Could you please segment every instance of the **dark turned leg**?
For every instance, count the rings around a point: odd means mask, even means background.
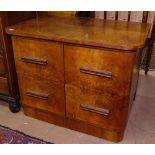
[[[9,104],[9,108],[11,112],[15,113],[20,111],[20,106],[21,108],[19,100],[14,101],[16,102],[10,102]]]
[[[148,47],[148,48],[146,60],[145,71],[145,75],[147,75],[149,69],[151,58],[152,53],[153,49],[153,44]]]

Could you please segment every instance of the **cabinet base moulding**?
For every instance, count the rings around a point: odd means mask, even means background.
[[[30,117],[32,117],[46,122],[57,125],[64,127],[65,127],[65,118],[64,118],[61,116],[59,116],[55,114],[51,113],[47,111],[44,111],[39,109],[35,109],[31,107],[27,106],[23,106],[24,114]]]
[[[63,127],[71,129],[77,131],[81,132],[101,138],[115,142],[118,142],[122,140],[123,139],[123,135],[124,131],[119,132],[106,130],[107,129],[97,127],[93,125],[87,123],[79,120],[72,119],[65,117],[59,116],[49,112],[38,109],[33,108],[28,106],[23,106],[24,112],[24,114],[30,117],[32,117],[50,123]]]

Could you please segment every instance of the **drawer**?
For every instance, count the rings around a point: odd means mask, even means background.
[[[0,77],[0,94],[9,94],[9,89],[8,82],[7,78],[4,77]]]
[[[127,113],[127,100],[125,100],[125,99],[112,94],[113,93],[105,93],[93,92],[89,90],[82,90],[79,88],[75,86],[70,85],[66,85],[65,89],[66,91],[66,114],[68,118],[80,120],[93,125],[110,130],[119,130],[117,131],[123,130],[124,125]]]
[[[44,110],[47,111],[60,115],[65,115],[65,109],[64,92],[64,85],[62,84],[57,84],[53,82],[46,80],[42,78],[37,77],[37,78],[28,76],[30,77],[19,75],[18,76],[19,82],[19,86],[22,104],[25,105],[38,109]]]
[[[30,75],[34,75],[44,77],[46,77],[46,79],[51,79],[55,81],[64,81],[64,77],[63,60],[63,48],[62,44],[58,43],[54,43],[50,41],[38,40],[32,39],[28,39],[17,37],[13,37],[13,41],[14,55],[15,59],[16,69],[18,73],[22,73]]]
[[[4,75],[6,72],[4,63],[4,59],[3,56],[0,55],[0,75]]]
[[[128,93],[128,89],[130,82],[131,73],[135,54],[134,53],[129,53],[114,51],[110,51],[102,49],[87,48],[83,47],[73,46],[66,45],[64,48],[65,52],[65,79],[67,84],[71,84],[76,86],[79,85],[85,86],[94,89],[104,90],[112,87],[115,88],[118,93],[122,91],[123,92],[127,91],[126,93]]]

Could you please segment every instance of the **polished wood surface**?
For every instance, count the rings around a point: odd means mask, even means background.
[[[6,71],[5,64],[4,63],[4,59],[2,55],[0,55],[0,76],[1,76],[5,75]]]
[[[149,28],[149,25],[124,22],[115,22],[96,20],[87,20],[84,18],[69,18],[43,17],[37,20],[31,20],[6,28],[7,32],[12,35],[13,46],[16,66],[20,89],[21,99],[25,114],[32,117],[69,128],[80,131],[116,142],[120,141],[123,137],[129,114],[136,91],[139,69],[140,47],[143,47],[146,39]],[[110,34],[112,35],[110,39]]]
[[[124,109],[127,109],[127,100],[123,99],[123,97],[117,97],[117,96],[107,92],[106,93],[102,92],[94,92],[88,89],[84,91],[81,91],[78,87],[72,86],[66,86],[66,116],[69,118],[83,121],[89,124],[93,124],[94,125],[108,130],[123,131],[125,126],[124,123],[124,118],[126,117],[127,113],[123,113]],[[103,112],[101,114],[100,110],[101,111]]]
[[[146,55],[145,74],[147,74],[149,70],[150,60],[151,62],[151,56],[153,51],[153,47],[155,35],[155,11],[95,11],[94,13],[94,17],[97,18],[107,20],[119,20],[132,22],[149,23],[150,23],[151,27],[150,30],[145,46],[146,49],[147,47]]]
[[[3,77],[0,77],[0,90],[1,94],[9,94],[9,91],[7,78]]]
[[[3,100],[7,101],[9,104],[10,109],[12,112],[16,112],[19,111],[20,107],[19,98],[18,83],[15,68],[14,59],[11,41],[11,37],[10,36],[6,34],[5,29],[6,27],[17,23],[31,18],[35,17],[35,12],[31,11],[30,12],[18,11],[0,11],[0,76],[1,80],[0,85],[0,99]]]
[[[67,117],[80,120],[91,123],[103,128],[120,131],[124,130],[125,125],[123,119],[127,117],[127,113],[122,113],[123,109],[127,109],[128,105],[128,99],[130,95],[130,79],[132,75],[131,69],[132,70],[135,57],[135,52],[123,52],[115,51],[104,49],[98,49],[82,47],[64,45],[65,70],[65,77],[66,103],[66,112]],[[102,115],[94,109],[100,109],[105,110],[110,112],[108,114]],[[88,105],[84,107],[86,108],[81,108],[81,104]],[[81,68],[87,68],[83,71],[81,73]],[[125,77],[124,74],[124,67],[125,69]],[[86,69],[90,71],[86,72]]]
[[[97,89],[103,91],[112,91],[120,95],[124,95],[127,96],[129,92],[129,88],[130,82],[129,80],[131,75],[132,64],[134,60],[134,57],[135,53],[133,52],[124,52],[122,53],[118,51],[114,51],[105,49],[97,49],[82,47],[74,46],[70,46],[66,45],[65,47],[64,45],[64,49],[65,55],[64,53],[65,61],[65,76],[66,84],[68,84],[85,87],[86,86],[90,89]],[[111,74],[111,77],[105,77],[107,76],[102,77],[98,75],[92,74],[88,74],[84,72],[80,72],[82,67],[88,68],[90,70],[95,70],[101,73],[102,71],[107,72]],[[125,77],[124,74],[124,70],[125,72]]]
[[[14,50],[15,61],[16,65],[16,69],[18,77],[20,91],[21,99],[24,107],[26,104],[26,106],[40,110],[42,110],[64,116],[65,114],[65,108],[64,85],[64,71],[63,48],[63,44],[49,41],[40,40],[36,40],[28,38],[13,36],[12,38]]]
[[[109,21],[105,20],[105,21],[98,19],[73,18],[50,17],[43,17],[41,18],[34,19],[24,22],[23,22],[14,26],[9,27],[6,29],[7,33],[14,35],[37,38],[52,40],[63,42],[79,44],[96,46],[110,48],[125,50],[136,50],[137,48],[141,48],[144,46],[145,40],[148,34],[149,30],[149,24],[143,24],[131,22],[119,21]]]
[[[20,75],[18,73],[19,86],[20,90],[21,98],[23,105],[27,105],[31,107],[39,109],[43,109],[43,110],[55,113],[59,115],[65,115],[65,109],[64,92],[64,85],[62,84],[57,84],[53,82],[47,80],[43,78],[33,77],[32,77],[29,75],[24,75],[26,76]]]
[[[32,106],[23,105],[24,113],[26,115],[31,117],[36,118],[40,120],[48,122],[54,124],[59,125],[65,127],[66,118],[59,115],[56,115],[53,113],[39,109],[31,107]]]
[[[63,57],[63,45],[60,43],[55,43],[42,40],[37,40],[29,39],[18,37],[14,36],[16,37],[13,37],[14,55],[16,59],[15,58],[16,65],[16,69],[17,73],[31,74],[35,75],[39,77],[44,77],[47,79],[51,80],[51,79],[58,82],[64,82],[64,76]]]
[[[95,136],[109,140],[114,142],[118,142],[122,140],[123,136],[123,132],[119,132],[112,130],[106,130],[103,128],[97,127],[99,126],[94,126],[93,124],[87,123],[86,122],[74,119],[67,118],[66,121],[66,127],[70,128],[70,129],[82,132]]]

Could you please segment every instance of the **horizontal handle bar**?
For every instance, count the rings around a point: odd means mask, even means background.
[[[111,78],[112,78],[112,72],[103,70],[97,70],[86,67],[82,67],[81,66],[80,71],[83,73],[89,74],[102,77]]]
[[[31,90],[27,90],[26,95],[34,97],[40,98],[44,100],[47,100],[49,95],[48,94],[36,92]]]
[[[107,116],[110,112],[110,110],[108,109],[96,107],[82,103],[81,102],[80,107],[81,109],[85,110],[96,113],[101,114]]]
[[[48,63],[48,61],[44,59],[35,58],[24,56],[22,57],[21,58],[21,59],[23,62],[36,64],[43,65],[47,65]]]

